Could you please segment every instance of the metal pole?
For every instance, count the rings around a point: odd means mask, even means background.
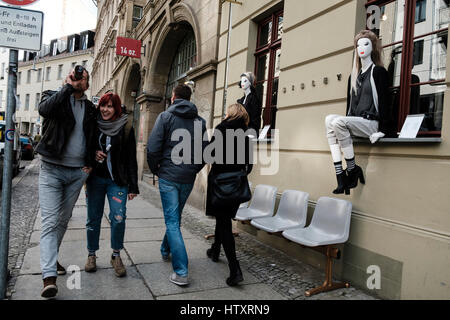
[[[6,131],[5,136],[4,159],[2,190],[2,213],[0,227],[0,299],[5,299],[7,286],[8,262],[9,238],[10,221],[11,199],[12,171],[13,153],[13,149],[15,137],[15,128],[13,118],[16,108],[16,99],[18,59],[18,50],[10,49],[8,76],[7,106],[6,113]]]
[[[227,53],[226,58],[224,86],[223,102],[223,106],[222,113],[224,119],[225,117],[226,110],[227,104],[228,82],[229,63],[230,61],[230,43],[232,27],[232,4],[230,1],[229,6],[229,18],[228,25],[227,46]]]

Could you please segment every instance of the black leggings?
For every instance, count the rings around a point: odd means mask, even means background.
[[[230,218],[216,217],[215,237],[215,241],[213,247],[216,252],[220,252],[220,247],[222,244],[229,264],[233,264],[237,262],[235,247],[235,242],[234,237],[232,231],[232,219]]]

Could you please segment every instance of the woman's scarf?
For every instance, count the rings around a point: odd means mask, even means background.
[[[123,113],[120,118],[119,118],[114,121],[106,121],[102,119],[101,114],[98,115],[97,122],[99,130],[104,134],[108,136],[116,136],[120,131],[126,124],[128,120],[128,115],[125,113]]]

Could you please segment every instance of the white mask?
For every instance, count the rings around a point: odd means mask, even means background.
[[[242,77],[241,80],[241,87],[244,91],[250,88],[251,84],[249,80],[245,77]]]
[[[362,38],[358,40],[357,44],[357,48],[358,56],[362,59],[366,59],[364,58],[370,57],[373,51],[373,46],[372,41],[368,38]]]

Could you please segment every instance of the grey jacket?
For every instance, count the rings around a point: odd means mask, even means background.
[[[178,99],[174,103],[168,110],[160,114],[157,119],[147,144],[147,160],[151,171],[160,178],[172,182],[184,184],[190,184],[194,183],[198,172],[202,169],[205,164],[203,158],[203,152],[208,144],[208,140],[206,135],[206,142],[203,138],[206,131],[206,123],[204,119],[198,115],[198,111],[195,105],[186,100]]]

